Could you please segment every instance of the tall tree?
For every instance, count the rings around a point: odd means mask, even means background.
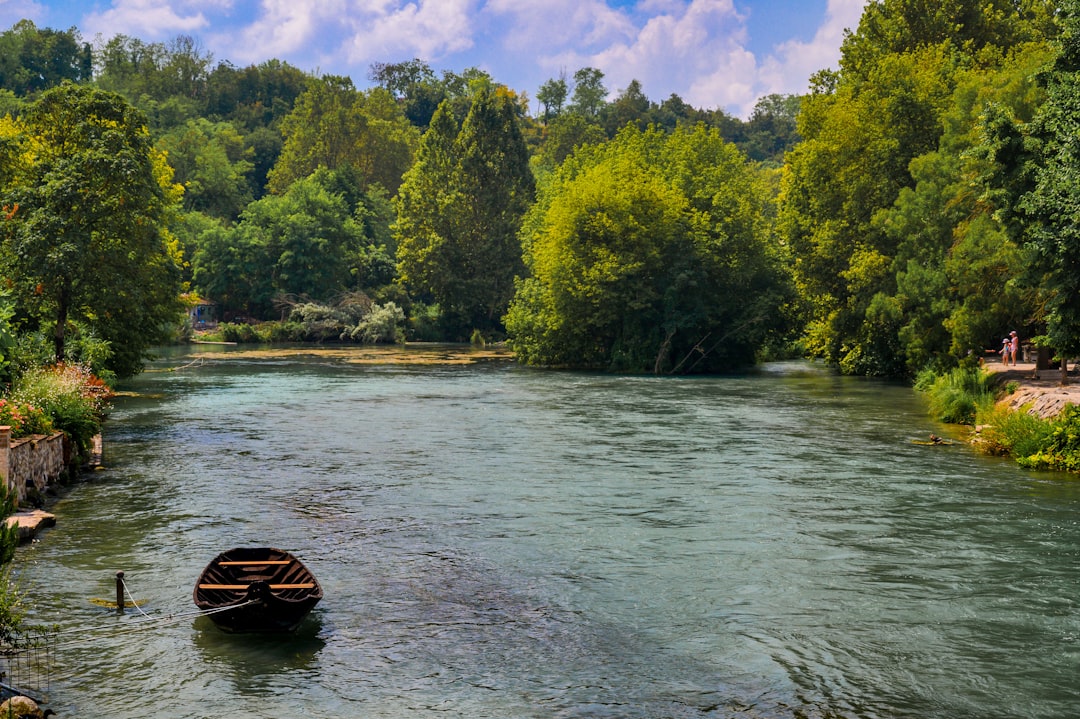
[[[589,67],[578,69],[574,74],[574,87],[570,109],[587,117],[597,117],[604,104],[607,94],[607,89],[603,83],[604,73],[598,69]]]
[[[45,92],[29,109],[24,122],[29,156],[23,182],[11,188],[6,201],[18,206],[12,238],[2,254],[4,273],[18,290],[17,300],[53,334],[56,360],[67,360],[66,343],[71,322],[81,322],[112,346],[110,366],[120,377],[137,373],[149,348],[162,342],[179,313],[179,275],[175,245],[166,228],[178,202],[181,189],[171,183],[171,170],[152,146],[144,117],[118,95],[87,87],[66,84]]]
[[[568,86],[565,76],[561,75],[558,79],[553,78],[546,81],[538,90],[537,99],[543,108],[543,120],[546,124],[553,117],[558,116],[561,112],[568,96]]]
[[[1051,66],[1039,76],[1040,85],[1046,90],[1046,100],[1028,127],[1028,151],[1022,157],[1026,166],[1017,173],[1030,183],[1031,189],[1021,197],[1019,207],[1026,245],[1033,250],[1044,296],[1048,342],[1062,357],[1062,384],[1068,381],[1066,359],[1080,354],[1080,147],[1077,142],[1080,132],[1080,1],[1062,0],[1060,4],[1062,30],[1057,54]]]
[[[601,115],[603,124],[609,136],[614,136],[620,129],[628,124],[634,124],[643,131],[651,121],[650,112],[652,105],[644,93],[641,83],[635,79],[618,96],[613,102],[605,106]]]
[[[390,192],[396,191],[405,170],[410,166],[418,132],[405,118],[400,108],[386,90],[379,87],[363,93],[356,91],[350,79],[345,77],[325,76],[311,82],[290,113],[282,122],[284,145],[278,162],[268,176],[270,192],[281,194],[296,180],[306,177],[320,167],[335,169],[348,164],[358,168],[367,184],[377,183]]]
[[[520,281],[506,320],[511,343],[518,357],[526,363],[658,373],[728,371],[754,362],[759,351],[783,338],[791,320],[792,289],[770,235],[767,189],[733,145],[723,142],[717,130],[679,129],[668,135],[655,129],[642,132],[630,125],[611,142],[582,149],[559,168],[550,182],[543,182],[538,200],[527,216],[522,234],[529,277]]]
[[[60,84],[64,81],[81,82],[89,81],[92,76],[92,55],[89,43],[83,42],[77,30],[59,31],[47,28],[38,29],[32,21],[25,19],[19,21],[8,30],[0,34],[0,89],[9,90],[20,96],[31,95]]]
[[[395,229],[400,273],[408,284],[429,294],[439,303],[450,333],[456,338],[466,338],[471,330],[501,331],[501,317],[513,294],[513,278],[522,272],[521,250],[517,234],[523,214],[533,199],[534,184],[513,98],[503,91],[479,90],[459,131],[448,104],[441,105],[421,143],[416,165],[407,173],[397,199],[398,219]]]
[[[926,331],[934,322],[953,321],[951,308],[939,305],[929,312],[925,302],[949,282],[942,273],[949,245],[969,227],[992,245],[986,223],[947,227],[945,221],[959,222],[956,204],[935,204],[929,214],[924,203],[943,203],[946,196],[974,180],[954,144],[944,156],[932,157],[941,147],[948,126],[956,144],[966,131],[949,123],[973,124],[976,113],[953,111],[972,92],[968,79],[980,73],[995,78],[1011,53],[1020,53],[1028,46],[1014,42],[1045,38],[1050,0],[1001,1],[952,0],[934,5],[923,0],[887,0],[868,4],[858,30],[844,42],[841,72],[817,74],[812,94],[803,99],[797,126],[803,141],[788,154],[781,208],[782,231],[796,256],[796,272],[808,311],[807,348],[852,374],[905,375],[917,369],[912,362],[947,353],[949,332]],[[906,194],[925,181],[918,198]],[[957,200],[976,210],[962,194]],[[974,328],[969,317],[961,324]]]
[[[417,58],[399,63],[376,63],[372,65],[369,74],[369,79],[390,92],[403,106],[405,116],[417,127],[426,128],[438,106],[448,95],[445,83],[439,80],[429,65]]]
[[[771,94],[760,99],[756,104],[746,127],[746,138],[739,146],[753,160],[769,162],[778,166],[782,164],[785,151],[798,143],[797,118],[801,101],[800,96]]]

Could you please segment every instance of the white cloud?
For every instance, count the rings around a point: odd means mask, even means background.
[[[9,29],[17,22],[22,19],[29,19],[40,26],[42,20],[46,15],[45,8],[39,3],[28,0],[0,0],[0,31],[5,31]]]
[[[613,94],[625,88],[633,80],[639,80],[646,94],[659,102],[675,91],[692,104],[704,107],[717,107],[746,102],[751,93],[755,68],[754,57],[744,48],[747,40],[743,17],[738,14],[731,0],[693,0],[689,3],[672,0],[652,0],[637,7],[652,16],[640,26],[633,25],[633,14],[610,9],[604,2],[521,3],[510,0],[491,2],[493,9],[515,16],[516,46],[527,46],[550,73],[588,66],[603,70],[606,85]],[[529,43],[524,28],[546,28]]]
[[[807,82],[811,74],[826,68],[836,68],[840,55],[840,49],[846,29],[855,30],[868,0],[829,0],[825,19],[810,42],[789,41],[779,46],[775,54],[765,59],[760,72],[760,85],[765,90],[762,94],[778,93],[782,94],[801,93],[807,91]]]
[[[259,15],[238,33],[212,36],[212,45],[219,48],[228,48],[228,56],[240,64],[260,62],[267,58],[284,58],[304,49],[310,44],[322,47],[319,36],[321,26],[326,25],[333,27],[346,10],[344,0],[262,0]]]
[[[182,15],[171,6],[179,4],[168,0],[115,0],[111,9],[98,13],[87,14],[83,19],[80,29],[87,35],[92,36],[99,33],[106,37],[124,34],[148,40],[152,40],[170,37],[183,33],[191,33],[206,28],[209,24],[204,14],[200,11],[193,14]]]
[[[533,51],[542,51],[572,45],[596,45],[632,36],[634,28],[626,14],[610,7],[602,0],[489,0],[483,10],[496,18],[509,18],[510,26],[503,29],[502,44],[523,54]]]
[[[756,57],[750,49],[745,17],[738,12],[731,0],[644,0],[628,11],[615,9],[600,0],[491,0],[486,7],[493,13],[510,18],[512,24],[504,32],[509,47],[517,57],[530,57],[551,76],[588,66],[600,68],[605,74],[605,83],[613,93],[625,88],[632,79],[640,81],[647,96],[659,102],[675,92],[690,104],[702,108],[724,108],[745,118],[761,96],[773,93],[805,93],[810,74],[836,64],[844,29],[856,25],[867,0],[830,0],[824,21],[811,41],[782,43],[770,55]]]
[[[372,2],[366,7],[354,7],[347,17],[351,35],[342,47],[348,61],[352,65],[362,65],[377,61],[394,61],[419,57],[433,61],[452,53],[463,51],[473,46],[474,40],[473,22],[475,14],[475,0],[420,0],[397,7],[398,3],[386,2]]]
[[[665,90],[663,100],[674,91],[692,105],[706,108],[727,106],[743,100],[745,79],[754,69],[753,56],[744,48],[747,40],[743,18],[736,11],[731,0],[693,0],[680,12],[670,12],[654,16],[643,26],[632,44],[622,47],[613,47],[596,56],[602,67],[611,69],[608,73],[616,89],[624,88],[632,79],[640,80],[647,95],[656,96],[658,90]]]

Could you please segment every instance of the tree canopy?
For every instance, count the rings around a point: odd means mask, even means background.
[[[520,221],[533,198],[534,184],[513,98],[498,90],[483,89],[475,95],[468,113],[459,127],[449,103],[442,103],[421,143],[415,165],[406,175],[396,202],[398,214],[395,230],[401,279],[437,301],[445,316],[448,332],[459,339],[475,330],[501,332],[501,317],[513,293],[513,279],[522,271],[521,250],[517,237]]]
[[[0,262],[27,324],[51,331],[56,361],[67,360],[67,341],[73,325],[97,336],[111,347],[110,367],[120,376],[137,373],[149,348],[167,339],[166,326],[178,316],[180,284],[176,246],[167,229],[181,194],[161,153],[154,150],[144,118],[117,94],[68,83],[47,91],[30,106],[13,139],[22,149],[14,179],[4,187],[4,205],[12,207]]]
[[[0,38],[0,171],[4,268],[11,281],[6,328],[45,330],[62,346],[72,337],[116,343],[124,332],[110,324],[104,298],[123,305],[115,287],[154,282],[129,328],[166,314],[165,295],[185,288],[217,302],[226,315],[262,320],[281,316],[283,298],[372,297],[349,306],[392,300],[428,338],[465,339],[475,330],[497,338],[506,330],[526,362],[665,372],[727,369],[777,346],[795,324],[802,334],[792,350],[822,358],[847,373],[904,376],[978,356],[1012,328],[1066,354],[1080,352],[1071,219],[1074,118],[1074,1],[881,0],[867,4],[857,28],[845,37],[839,67],[815,74],[808,95],[763,97],[745,121],[717,109],[695,109],[676,94],[654,103],[638,79],[610,94],[602,70],[589,66],[542,83],[532,116],[527,96],[477,68],[437,73],[422,58],[371,66],[372,88],[358,91],[349,77],[309,75],[276,60],[241,69],[216,60],[191,36],[156,43],[119,35],[88,48],[75,29],[59,32],[21,21]],[[120,235],[137,249],[111,259],[112,267],[134,262],[120,282],[75,272],[76,259],[121,252]]]
[[[1062,356],[1063,381],[1067,379],[1065,359],[1080,354],[1080,149],[1076,146],[1080,131],[1080,1],[1062,0],[1060,17],[1062,31],[1055,47],[1055,58],[1036,77],[1046,97],[1027,124],[1014,114],[998,113],[997,132],[992,132],[992,155],[997,162],[995,178],[1010,211],[1008,215],[1031,261],[1028,279],[1036,283],[1042,301],[1040,318],[1045,324],[1045,342]]]
[[[767,191],[741,155],[714,130],[640,131],[629,125],[612,142],[585,147],[566,161],[543,187],[525,222],[523,241],[529,276],[521,280],[506,319],[510,341],[519,359],[532,364],[602,368],[626,371],[671,372],[729,371],[754,362],[760,350],[781,339],[790,328],[792,292],[766,221]]]
[[[802,140],[788,156],[780,208],[782,233],[795,255],[795,271],[807,316],[806,348],[851,373],[899,376],[910,375],[928,364],[947,363],[981,349],[1010,327],[1033,329],[1031,297],[1016,290],[1021,260],[983,194],[975,190],[988,169],[980,162],[982,139],[977,132],[985,108],[999,102],[1024,114],[1037,100],[1026,77],[1045,55],[1050,2],[986,3],[962,0],[932,7],[917,0],[893,0],[869,5],[857,31],[845,42],[840,74],[819,74],[814,91],[802,101],[797,127]],[[993,254],[981,261],[981,273],[959,259],[975,257],[976,248]],[[996,286],[987,296],[987,282]]]

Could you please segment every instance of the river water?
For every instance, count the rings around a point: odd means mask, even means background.
[[[75,485],[52,507],[59,522],[16,556],[17,580],[32,599],[29,621],[57,625],[47,696],[60,717],[183,718],[314,716],[321,719],[458,717],[779,718],[1068,718],[1080,716],[1080,482],[1068,475],[1027,473],[1005,460],[981,457],[963,445],[927,447],[912,442],[945,429],[929,421],[917,395],[904,386],[837,376],[805,363],[773,364],[745,376],[677,379],[536,371],[500,361],[445,365],[358,360],[347,352],[293,356],[208,348],[175,351],[123,388],[138,395],[117,397],[104,435],[106,468]],[[321,580],[326,595],[295,637],[228,636],[194,613],[190,592],[200,571],[218,552],[234,546],[275,546],[295,552]],[[140,608],[119,616],[99,603],[113,597],[117,569]]]

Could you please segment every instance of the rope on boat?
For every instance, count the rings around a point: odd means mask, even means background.
[[[206,610],[197,610],[170,614],[159,617],[153,617],[140,610],[145,618],[131,622],[123,626],[104,632],[106,636],[117,636],[130,632],[140,631],[174,623],[193,617],[206,616],[243,607],[258,601],[254,599],[238,604]],[[96,639],[104,633],[99,628],[91,628],[79,627],[51,633],[53,637],[68,635],[81,634],[86,635],[81,639],[77,639],[63,643],[54,645],[53,648],[65,648],[82,644]]]

